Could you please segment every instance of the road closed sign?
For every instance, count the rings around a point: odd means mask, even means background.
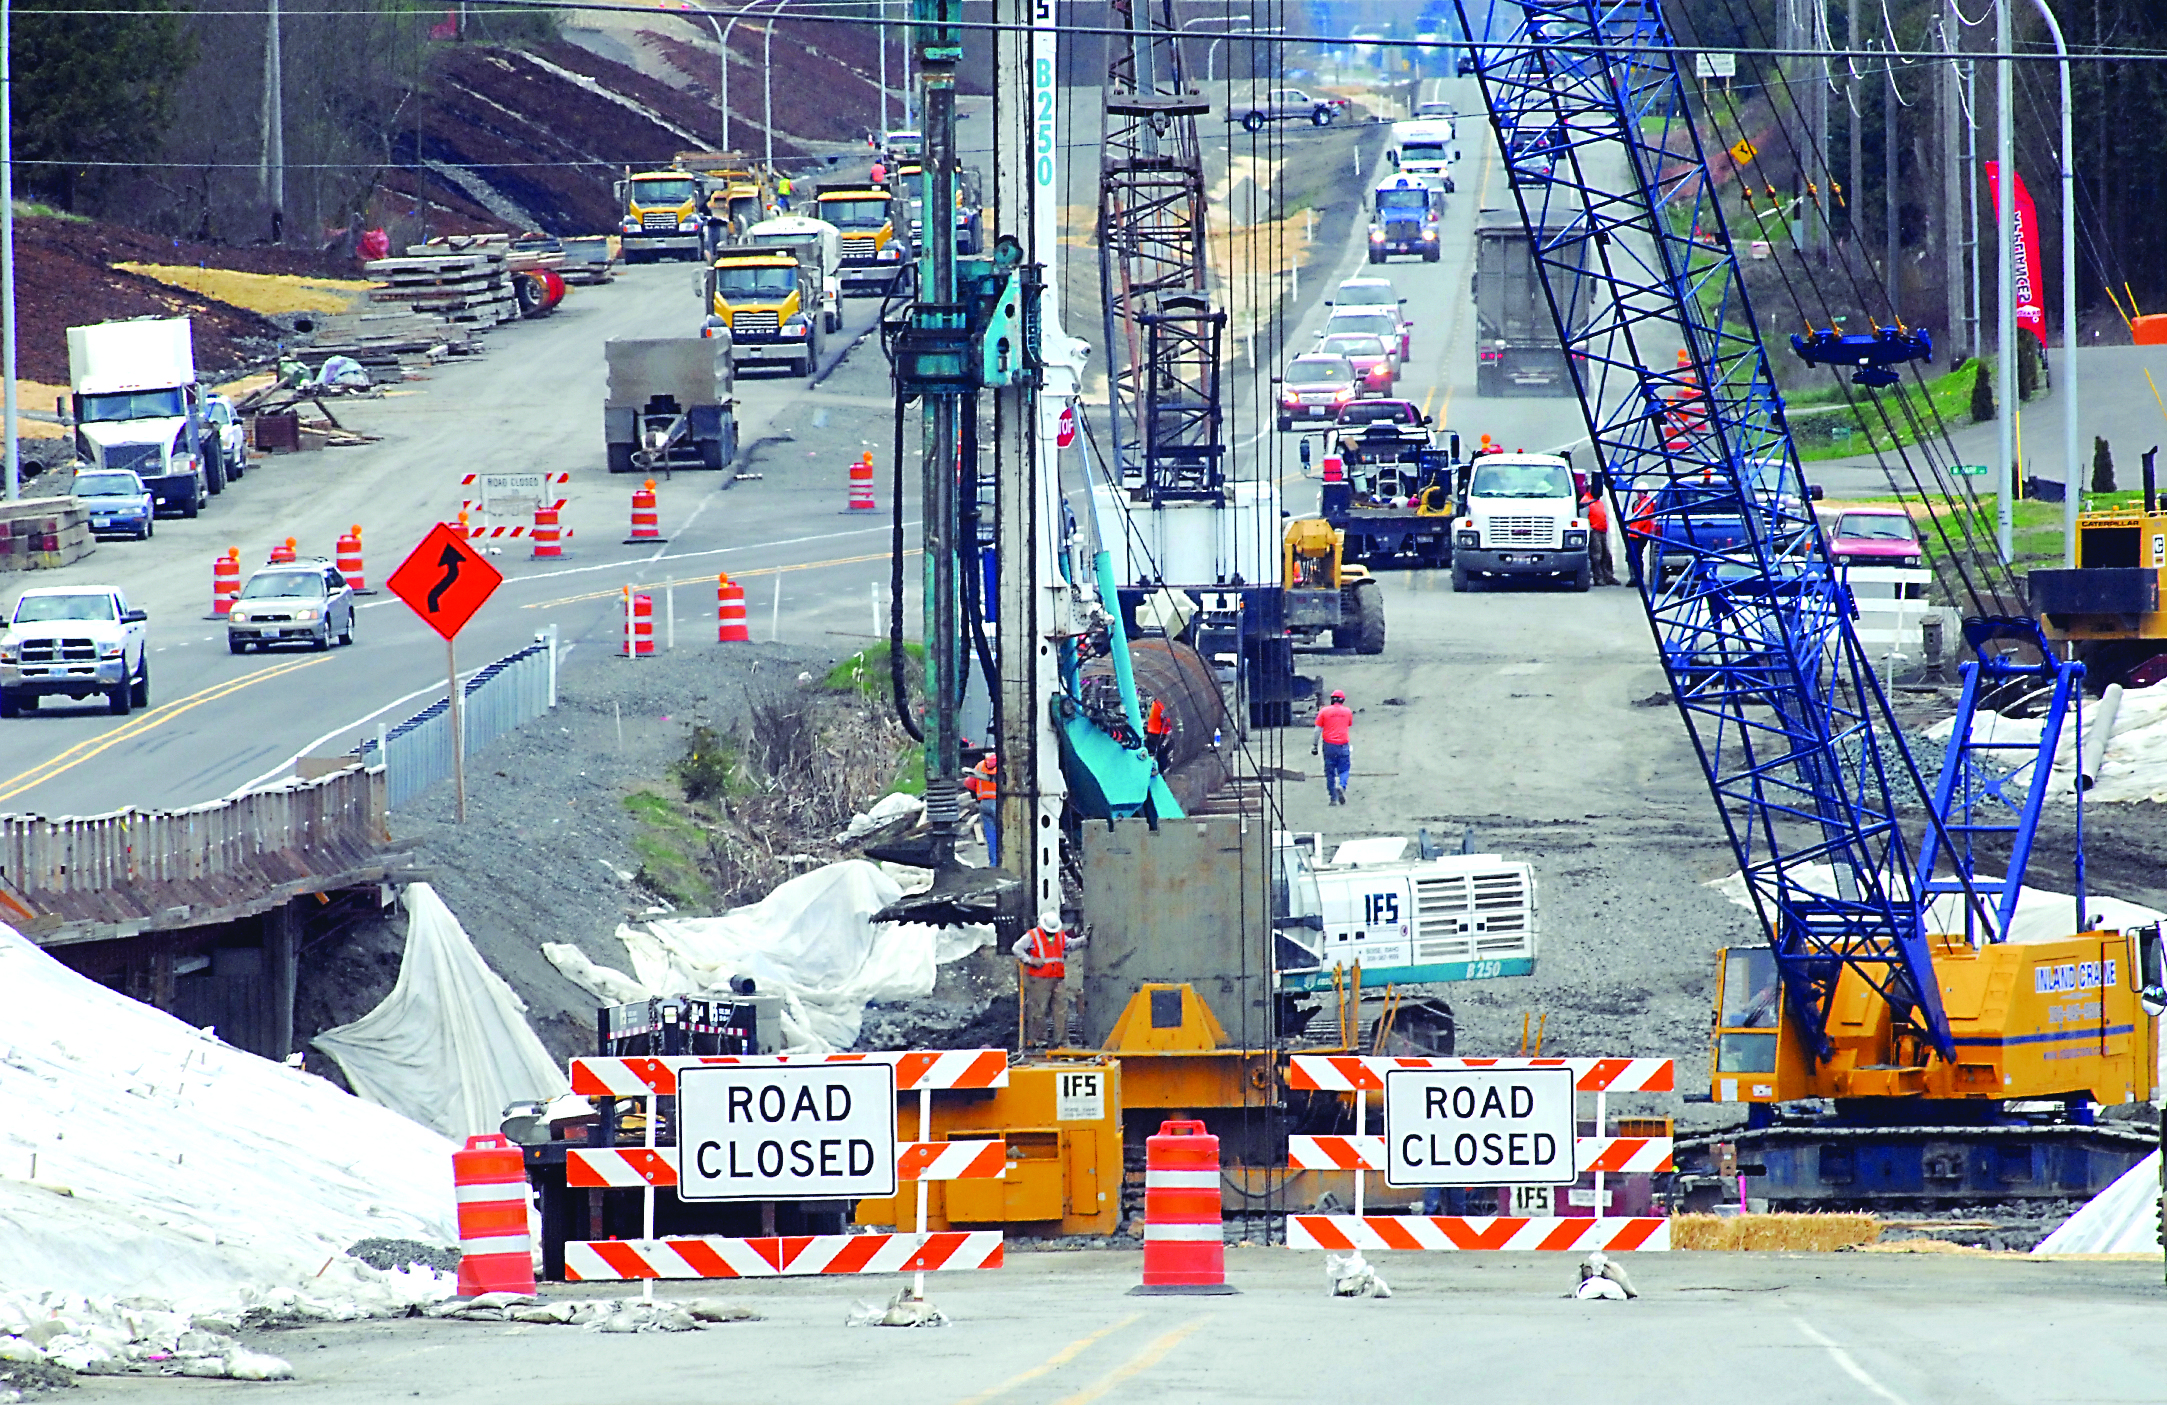
[[[678,1075],[679,1196],[688,1201],[829,1199],[893,1196],[897,1186],[894,1068],[887,1063],[809,1063],[784,1065],[733,1064],[682,1067]]]
[[[1384,1103],[1389,1186],[1567,1185],[1575,1180],[1575,1080],[1569,1067],[1525,1069],[1392,1069],[1385,1074]]]

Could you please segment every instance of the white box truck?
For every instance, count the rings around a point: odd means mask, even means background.
[[[206,423],[193,362],[191,323],[185,318],[148,318],[68,328],[72,414],[78,459],[94,468],[134,470],[153,495],[154,509],[192,518],[197,516],[207,496],[223,487],[223,474],[216,460],[217,437]]]

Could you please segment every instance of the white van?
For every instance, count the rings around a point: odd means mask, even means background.
[[[1455,191],[1451,167],[1460,155],[1451,119],[1417,119],[1394,123],[1386,158],[1402,174],[1424,176],[1439,184],[1448,194]]]

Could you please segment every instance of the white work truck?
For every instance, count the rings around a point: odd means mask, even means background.
[[[41,697],[63,696],[80,702],[101,695],[115,716],[149,704],[147,615],[131,606],[120,588],[106,585],[36,587],[21,593],[0,633],[0,717],[13,718],[37,707]]]
[[[1587,591],[1592,577],[1588,523],[1581,510],[1579,493],[1569,460],[1557,455],[1492,452],[1472,458],[1464,468],[1466,479],[1454,525],[1453,590],[1469,592],[1478,581],[1514,578],[1565,579],[1575,591]]]
[[[1401,121],[1394,123],[1386,153],[1390,163],[1400,174],[1430,178],[1449,194],[1455,191],[1452,168],[1458,153],[1453,120],[1448,118]]]
[[[147,318],[67,328],[71,382],[71,410],[78,457],[93,468],[133,470],[152,494],[157,510],[196,518],[208,495],[224,486],[217,430],[206,421],[193,362],[191,323],[185,318]]]
[[[1537,884],[1530,864],[1492,854],[1419,856],[1415,842],[1401,836],[1341,842],[1328,861],[1320,861],[1321,836],[1281,834],[1277,846],[1279,886],[1285,899],[1278,926],[1277,986],[1282,995],[1329,993],[1360,962],[1364,989],[1470,981],[1533,973],[1537,954]]]

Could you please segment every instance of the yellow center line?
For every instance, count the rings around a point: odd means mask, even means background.
[[[230,679],[144,713],[132,721],[88,739],[0,783],[0,801],[8,800],[69,770],[120,743],[142,735],[203,704],[216,701],[247,688],[331,660],[331,654],[268,667],[236,679]]]
[[[800,571],[837,567],[892,559],[887,551],[871,554],[813,562],[761,568],[754,568],[728,573],[733,581]],[[621,596],[627,585],[529,604],[524,609],[542,609]],[[644,591],[716,582],[716,573],[657,582],[633,582],[629,587]],[[905,556],[917,556],[922,553],[917,547],[905,551]]]
[[[1121,1384],[1157,1364],[1179,1344],[1202,1327],[1208,1319],[1199,1317],[1168,1332],[1153,1341],[1134,1357],[1081,1391],[1062,1399],[1057,1405],[1086,1405],[1104,1396]]]
[[[960,1401],[957,1405],[982,1405],[1028,1382],[1065,1366],[1098,1342],[1140,1320],[1142,1314],[1132,1314],[1071,1343],[1040,1364],[1030,1368],[984,1391]]]

